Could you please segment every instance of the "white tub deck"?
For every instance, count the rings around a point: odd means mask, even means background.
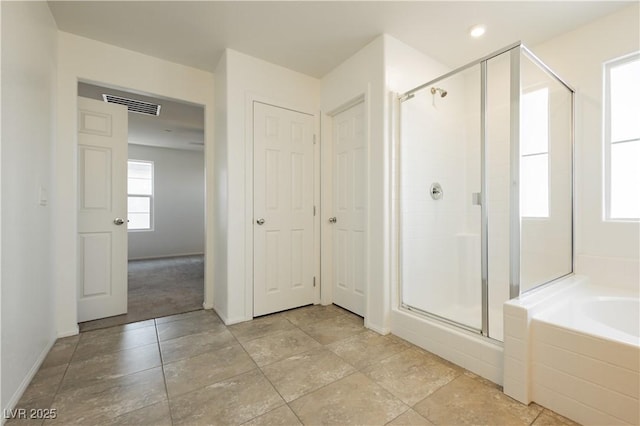
[[[505,368],[504,385],[505,393],[525,403],[534,401],[583,424],[640,424],[640,335],[640,299],[634,290],[592,286],[586,277],[573,276],[545,288],[533,294],[508,302],[505,306],[505,341],[504,362]]]

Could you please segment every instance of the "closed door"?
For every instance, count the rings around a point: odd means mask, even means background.
[[[334,216],[330,220],[333,227],[334,303],[364,317],[366,283],[366,269],[365,265],[367,240],[366,233],[366,206],[367,200],[365,126],[364,103],[360,103],[333,117],[333,194]]]
[[[254,109],[254,317],[314,303],[314,236],[313,133],[313,116],[273,106],[255,102]]]
[[[78,101],[78,266],[78,322],[80,322],[127,313],[127,195],[126,191],[127,173],[127,147],[128,119],[126,107],[80,97]]]

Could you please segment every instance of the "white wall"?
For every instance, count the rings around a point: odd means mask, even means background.
[[[637,289],[640,281],[639,273],[640,243],[640,223],[603,221],[603,194],[602,97],[603,89],[602,70],[603,62],[640,50],[639,6],[635,4],[535,47],[533,51],[555,71],[577,89],[576,106],[576,159],[577,233],[576,237],[577,273],[589,275],[595,282],[605,285],[627,285]]]
[[[55,209],[55,261],[54,276],[56,284],[56,323],[58,336],[77,334],[77,281],[76,277],[77,265],[77,197],[76,193],[77,183],[76,163],[77,149],[77,84],[79,80],[150,94],[160,98],[165,97],[205,106],[205,154],[207,206],[206,224],[213,224],[213,119],[213,74],[63,32],[58,32],[58,76],[57,129],[58,143],[55,150],[56,174],[56,196],[58,200]],[[205,308],[213,307],[213,238],[207,238],[205,250]]]
[[[204,188],[205,184],[204,153],[199,151],[171,149],[129,144],[128,159],[150,161],[154,162],[153,227],[153,231],[128,231],[128,251],[129,259],[139,259],[204,253]]]
[[[1,268],[2,296],[2,337],[1,341],[2,389],[1,409],[13,408],[55,339],[54,304],[54,283],[52,277],[52,202],[57,201],[49,195],[49,205],[39,204],[39,188],[43,186],[51,195],[53,176],[52,152],[55,138],[56,56],[56,27],[46,2],[2,2],[2,47],[2,162],[1,166],[2,198],[2,264]]]
[[[226,102],[216,102],[216,111],[222,115],[215,120],[223,127],[216,136],[216,153],[227,156],[216,160],[217,176],[226,180],[226,187],[219,187],[216,202],[216,208],[222,218],[218,220],[218,226],[226,224],[226,231],[217,232],[215,246],[225,246],[216,260],[216,268],[226,268],[217,272],[216,278],[226,277],[226,281],[216,283],[216,310],[227,324],[248,320],[253,317],[253,232],[252,154],[253,150],[252,133],[252,102],[257,100],[318,116],[320,82],[316,79],[232,50],[227,49],[217,68],[221,74],[221,82],[216,84],[223,87]]]
[[[227,150],[228,100],[227,87],[228,83],[227,70],[227,52],[226,50],[218,63],[215,72],[215,131],[214,166],[215,194],[214,207],[215,217],[213,237],[214,241],[214,295],[214,308],[221,318],[228,318],[228,255],[228,167]]]

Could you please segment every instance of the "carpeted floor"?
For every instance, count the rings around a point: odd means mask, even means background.
[[[200,255],[158,259],[129,261],[128,270],[128,314],[80,323],[80,331],[86,331],[187,312],[201,309],[204,298],[204,257]]]

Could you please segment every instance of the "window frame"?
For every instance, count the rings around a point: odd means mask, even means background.
[[[150,232],[154,231],[154,205],[155,183],[155,166],[154,161],[147,160],[127,159],[127,169],[128,171],[129,164],[133,162],[138,163],[146,163],[151,165],[151,194],[129,193],[129,178],[127,175],[127,215],[129,215],[128,201],[130,197],[143,198],[149,199],[149,228],[140,228],[132,229],[127,226],[127,232]]]
[[[613,144],[620,143],[640,143],[640,138],[614,142],[612,142],[611,137],[611,69],[630,62],[640,61],[640,50],[605,62],[603,64],[603,92],[602,96],[603,112],[603,127],[602,125],[603,152],[603,220],[609,222],[639,222],[640,218],[611,218],[611,198],[612,188],[611,173],[612,169],[611,158],[611,148]]]

